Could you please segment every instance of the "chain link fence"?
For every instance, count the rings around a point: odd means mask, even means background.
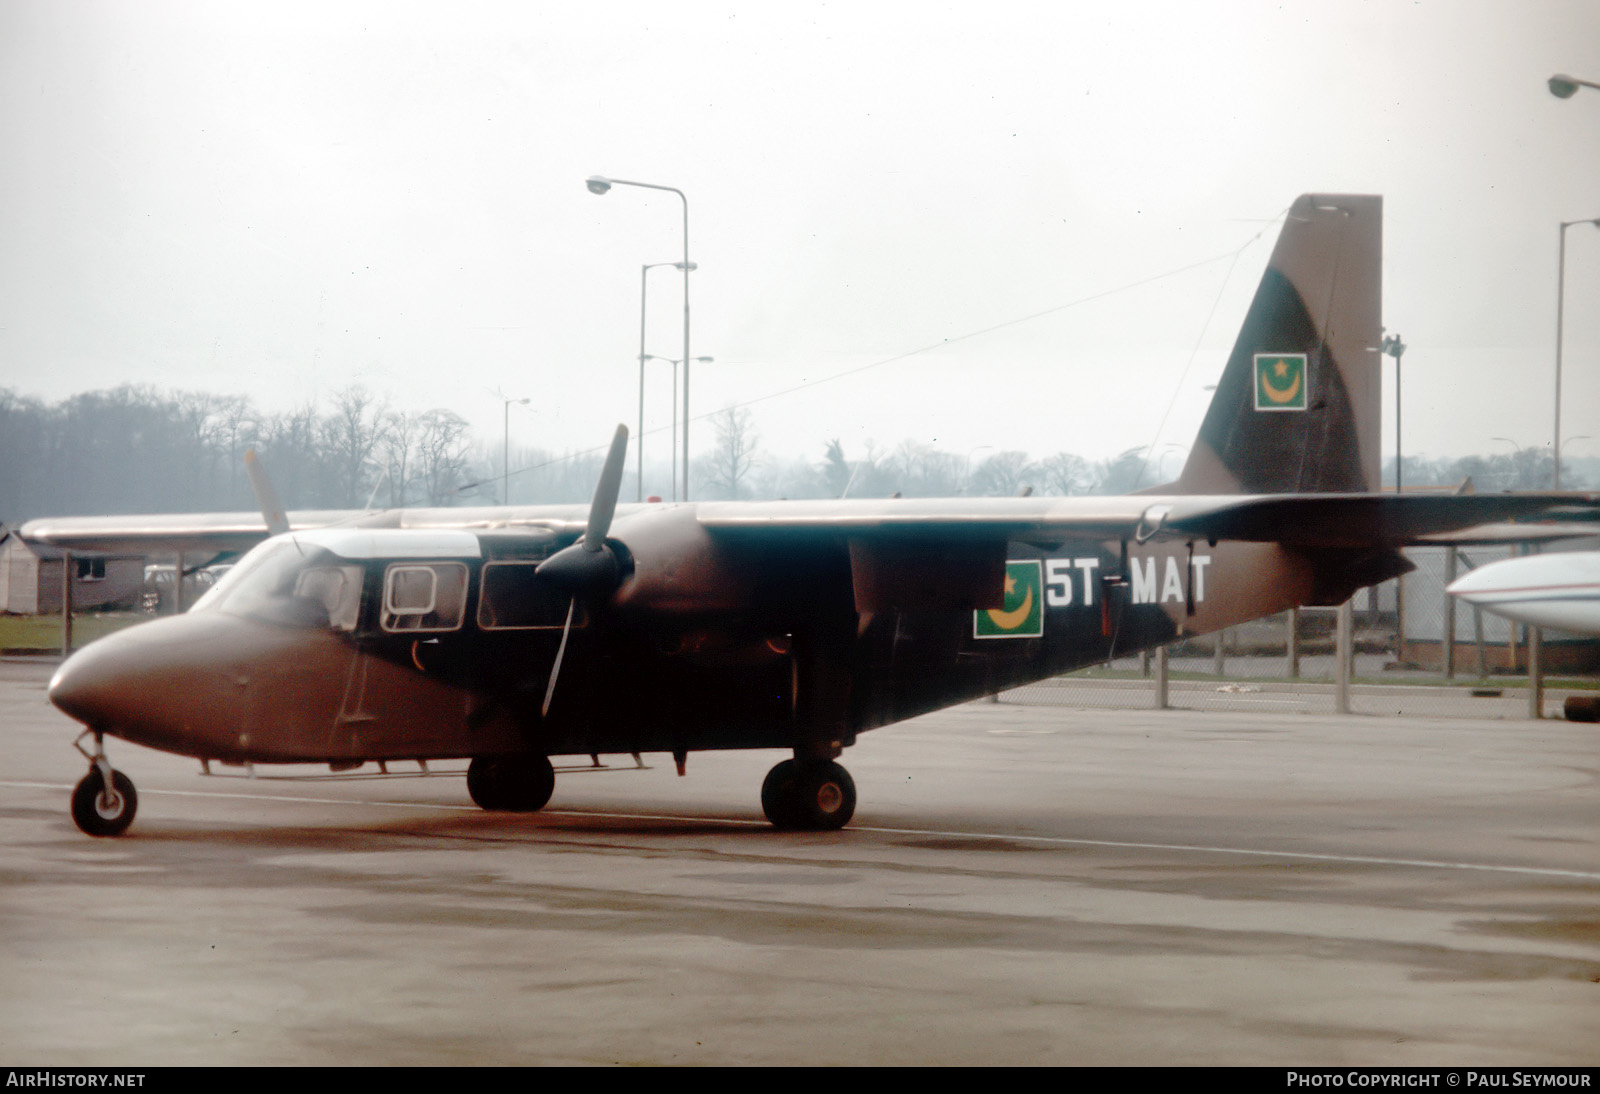
[[[1514,554],[1508,547],[1417,548],[1406,552],[1418,568],[1404,577],[1358,593],[1349,604],[1348,675],[1340,674],[1337,608],[1302,609],[1175,643],[1163,650],[1124,658],[1002,693],[996,701],[1091,708],[1328,713],[1505,719],[1563,716],[1567,698],[1600,699],[1600,639],[1547,630],[1540,633],[1534,675],[1529,674],[1529,628],[1456,602],[1443,591],[1456,576]]]

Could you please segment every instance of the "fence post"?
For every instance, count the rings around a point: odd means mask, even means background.
[[[1444,677],[1453,680],[1454,670],[1454,654],[1456,619],[1456,608],[1455,599],[1447,593],[1443,593],[1445,616],[1442,644]],[[1457,565],[1457,547],[1446,547],[1444,584],[1447,588],[1455,580]]]
[[[62,554],[62,582],[61,591],[62,607],[61,652],[63,659],[71,654],[72,647],[72,581],[73,571],[71,550],[64,550]]]
[[[1156,670],[1155,705],[1156,709],[1164,710],[1169,708],[1169,665],[1168,660],[1169,648],[1166,644],[1157,648],[1155,656],[1155,664]]]
[[[1214,674],[1220,678],[1225,674],[1225,647],[1228,634],[1228,627],[1215,632],[1214,661]]]
[[[1351,600],[1346,600],[1337,608],[1336,623],[1336,710],[1344,715],[1350,713],[1350,691],[1353,648],[1353,609]]]
[[[1539,628],[1529,627],[1527,639],[1529,712],[1529,718],[1534,719],[1542,719],[1543,694],[1544,688],[1542,662],[1542,632]]]
[[[1405,594],[1404,574],[1396,577],[1394,581],[1396,600],[1396,616],[1395,659],[1403,665],[1410,661],[1406,648],[1406,615],[1404,598]]]
[[[1299,625],[1299,608],[1292,608],[1287,613],[1287,624],[1286,647],[1288,666],[1288,675],[1292,678],[1298,678],[1300,674],[1300,654],[1298,637]]]

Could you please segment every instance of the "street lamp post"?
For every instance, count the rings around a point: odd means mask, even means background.
[[[1600,217],[1582,220],[1560,222],[1558,257],[1558,299],[1556,337],[1553,440],[1554,444],[1553,489],[1560,490],[1561,406],[1561,388],[1563,341],[1565,246],[1567,229],[1577,224],[1589,223],[1600,229]],[[1551,85],[1554,92],[1554,77]]]
[[[679,359],[672,359],[654,355],[642,354],[641,365],[644,360],[657,360],[670,363],[673,367],[673,406],[676,411],[678,392],[678,366],[683,362]],[[673,459],[673,500],[677,500],[678,481],[677,432],[678,421],[675,413],[673,419],[673,441],[672,445]],[[715,361],[713,356],[701,356],[694,359],[697,363],[709,363]],[[686,489],[688,474],[686,469],[683,477]],[[687,461],[687,446],[683,456]]]
[[[1395,490],[1397,497],[1402,493],[1403,473],[1403,458],[1401,396],[1402,357],[1407,347],[1399,335],[1389,335],[1384,338],[1380,345],[1381,352],[1394,358],[1396,365],[1396,451]],[[1405,608],[1404,575],[1396,576],[1396,656],[1399,661],[1405,662]],[[1222,640],[1219,636],[1219,648]]]
[[[509,505],[509,406],[515,403],[522,405],[528,405],[531,399],[527,397],[519,399],[503,399],[503,465],[502,488],[502,504]]]
[[[1547,82],[1551,94],[1559,98],[1565,99],[1573,96],[1581,86],[1600,90],[1600,84],[1563,74],[1557,74],[1550,77]]]
[[[1401,399],[1402,392],[1401,377],[1401,365],[1403,354],[1407,348],[1399,335],[1384,337],[1380,347],[1382,352],[1393,357],[1396,363],[1396,462],[1395,483],[1397,496],[1402,492],[1402,471],[1403,461]]]
[[[682,263],[684,278],[683,356],[684,368],[683,399],[683,484],[682,499],[688,501],[689,397],[690,326],[689,274],[695,268],[689,261],[688,206],[686,194],[674,187],[637,181],[617,179],[596,175],[586,180],[587,188],[596,195],[605,195],[614,184],[668,191],[677,194],[683,204],[683,229],[684,255]]]
[[[981,450],[992,449],[993,445],[979,445],[968,451],[964,464],[962,478],[961,491],[963,495],[967,492],[969,485],[971,461],[976,452]]]
[[[696,268],[694,263],[647,263],[641,267],[641,321],[639,359],[638,430],[635,440],[636,448],[638,501],[643,502],[643,442],[645,433],[644,422],[644,363],[651,356],[646,353],[646,306],[647,274],[650,269],[670,265],[690,273]],[[673,408],[674,436],[674,469],[676,465],[675,447],[677,407],[675,385]],[[677,487],[676,476],[674,471],[673,492],[675,497]]]

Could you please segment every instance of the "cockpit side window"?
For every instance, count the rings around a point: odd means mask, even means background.
[[[287,537],[268,541],[253,550],[191,608],[191,612],[217,611],[276,624],[352,631],[356,626],[361,604],[363,567],[343,561],[324,549]]]
[[[363,574],[362,567],[356,565],[320,566],[306,569],[299,574],[293,596],[320,604],[326,611],[330,626],[343,631],[354,631],[359,613]]]
[[[445,631],[458,629],[464,620],[468,575],[467,568],[461,563],[431,562],[427,563],[393,563],[386,569],[381,627],[390,632]]]

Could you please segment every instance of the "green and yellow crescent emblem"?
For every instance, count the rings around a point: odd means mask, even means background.
[[[974,638],[1013,638],[1042,636],[1043,600],[1042,562],[1036,560],[1007,560],[1004,601],[1000,608],[974,611]]]
[[[1254,354],[1255,397],[1254,404],[1257,411],[1304,411],[1307,407],[1307,355],[1303,353],[1290,354]]]

